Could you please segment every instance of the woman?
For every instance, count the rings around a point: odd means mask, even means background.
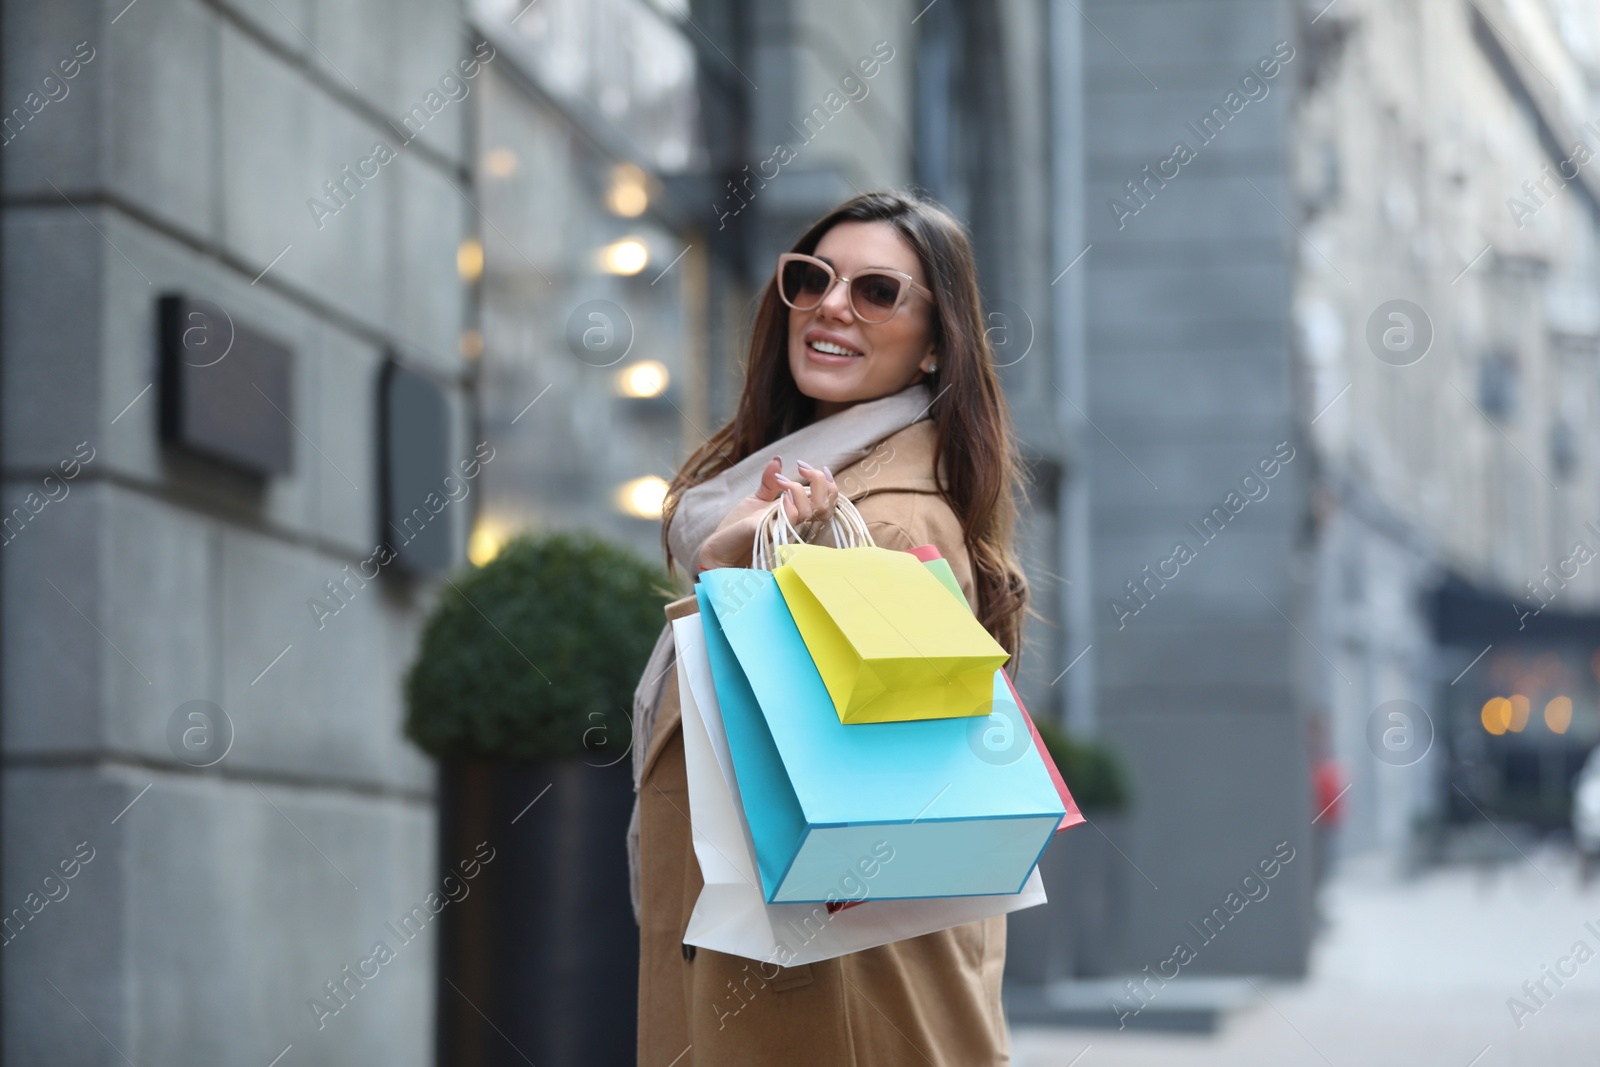
[[[966,233],[952,216],[931,202],[892,192],[855,197],[812,226],[780,261],[758,307],[741,399],[735,417],[687,460],[668,491],[664,536],[671,561],[689,567],[749,566],[756,523],[778,498],[801,531],[823,531],[840,492],[857,504],[878,545],[890,548],[939,547],[984,625],[1015,656],[1027,589],[1010,550],[1019,470],[1009,420],[984,334],[975,265]],[[636,854],[632,848],[641,936],[639,1064],[643,1067],[930,1064],[969,1067],[1010,1062],[1000,999],[1006,929],[1003,916],[809,965],[781,968],[682,944],[682,936],[703,882],[692,848],[677,690],[671,679],[671,639],[664,633],[635,697]],[[695,611],[691,596],[667,606],[669,618]]]

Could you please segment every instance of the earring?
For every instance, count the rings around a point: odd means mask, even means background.
[[[925,372],[931,374],[936,373],[938,366],[937,361],[933,362],[930,362],[925,369]]]

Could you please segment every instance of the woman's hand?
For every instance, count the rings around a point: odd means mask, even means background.
[[[838,498],[838,491],[830,471],[812,467],[803,461],[798,463],[803,482],[792,481],[781,474],[781,459],[775,456],[765,467],[757,491],[736,505],[702,547],[698,564],[701,570],[723,567],[746,567],[751,559],[756,532],[761,519],[775,501],[781,499],[789,521],[806,534],[805,524],[825,523],[831,517]]]

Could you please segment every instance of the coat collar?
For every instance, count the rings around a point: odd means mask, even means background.
[[[835,482],[850,500],[855,501],[875,493],[899,491],[937,494],[940,489],[935,473],[937,445],[937,426],[931,419],[923,419],[893,434],[865,452],[862,458],[835,472]]]

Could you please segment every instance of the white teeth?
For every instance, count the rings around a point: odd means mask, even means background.
[[[861,353],[827,341],[817,340],[810,343],[810,347],[821,353],[845,356],[856,356]]]

